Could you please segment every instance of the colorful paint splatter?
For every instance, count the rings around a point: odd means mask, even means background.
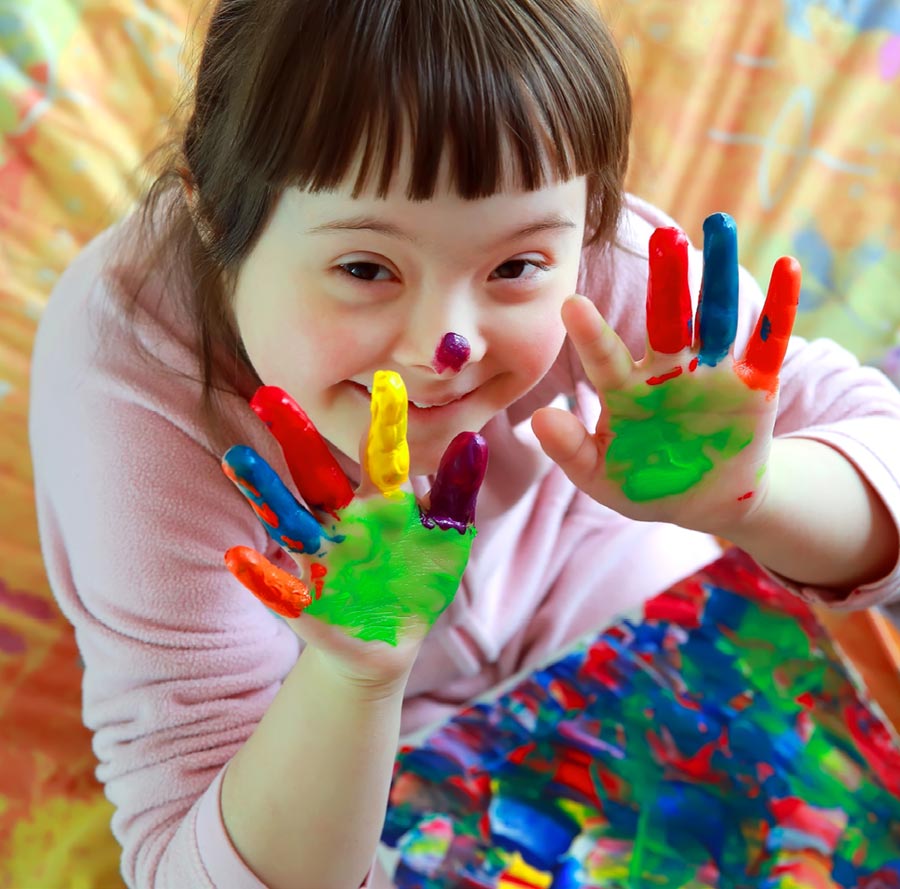
[[[900,888],[900,752],[879,716],[860,695],[840,657],[808,607],[763,575],[745,553],[734,551],[645,605],[643,620],[623,620],[531,676],[496,701],[476,704],[446,724],[419,747],[404,749],[399,756],[383,839],[402,853],[394,879],[397,887],[493,889],[497,887],[629,887],[758,887],[762,889]]]

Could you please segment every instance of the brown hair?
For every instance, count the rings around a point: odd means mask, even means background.
[[[613,238],[621,206],[631,115],[630,93],[621,60],[594,0],[218,0],[210,16],[193,90],[174,119],[174,136],[153,155],[162,165],[139,208],[143,242],[154,245],[146,269],[168,267],[188,284],[176,289],[195,333],[203,392],[200,411],[217,447],[224,444],[217,392],[228,379],[220,358],[252,368],[241,343],[230,304],[235,273],[263,230],[279,194],[289,186],[325,191],[345,181],[358,158],[362,158],[354,193],[373,183],[381,196],[389,189],[405,131],[411,136],[410,200],[428,199],[434,192],[443,153],[447,151],[452,185],[463,198],[489,197],[510,181],[529,191],[543,186],[549,179],[585,175],[588,183],[587,243],[608,244]],[[186,181],[193,197],[190,207],[182,187]],[[131,312],[138,294],[129,294]]]

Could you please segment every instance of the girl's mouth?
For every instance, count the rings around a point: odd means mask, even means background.
[[[408,404],[410,413],[414,415],[426,416],[460,404],[467,400],[476,390],[470,391],[454,397],[447,396],[440,401],[428,402],[409,399]],[[351,380],[351,386],[368,400],[371,400],[371,392],[366,386]]]

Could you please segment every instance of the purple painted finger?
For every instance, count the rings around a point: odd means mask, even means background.
[[[488,448],[486,440],[478,433],[462,432],[455,437],[444,452],[430,496],[430,506],[421,516],[423,526],[430,528],[436,526],[445,529],[454,528],[463,534],[474,521],[476,501],[486,470],[488,458]]]

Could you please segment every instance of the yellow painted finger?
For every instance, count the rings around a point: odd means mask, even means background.
[[[409,469],[409,451],[407,441],[407,423],[408,401],[405,386],[399,374],[392,371],[377,371],[374,377],[371,401],[371,420],[366,451],[366,469],[372,481],[386,497],[395,496],[408,477]]]

